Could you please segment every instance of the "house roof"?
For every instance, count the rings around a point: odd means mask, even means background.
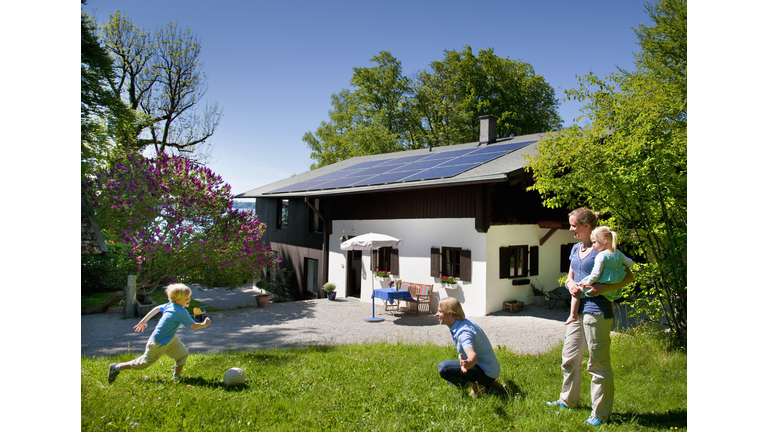
[[[496,158],[480,164],[450,177],[434,178],[378,184],[364,184],[356,186],[333,187],[322,189],[322,185],[310,191],[301,186],[292,186],[366,162],[402,159],[414,156],[475,149],[481,146],[479,142],[423,149],[355,157],[313,170],[236,195],[237,198],[326,196],[333,195],[423,188],[443,186],[498,182],[507,180],[509,174],[521,170],[525,164],[523,155],[535,152],[537,143],[547,134],[539,133],[528,135],[499,139],[493,143],[481,147],[491,147],[518,144],[526,144]]]

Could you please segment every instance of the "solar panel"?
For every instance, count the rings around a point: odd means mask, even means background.
[[[477,166],[476,164],[463,165],[444,166],[424,170],[404,179],[403,181],[421,180],[437,178],[450,177]]]
[[[478,166],[534,142],[534,140],[516,143],[498,144],[459,150],[454,150],[417,155],[363,162],[308,180],[266,192],[270,193],[307,191],[411,181],[451,177]]]

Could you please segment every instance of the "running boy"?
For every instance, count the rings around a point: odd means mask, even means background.
[[[163,312],[162,316],[154,331],[147,342],[144,354],[140,357],[126,363],[110,363],[108,374],[108,382],[112,384],[123,369],[144,369],[156,362],[164,353],[175,360],[175,369],[172,379],[177,380],[181,378],[181,372],[188,356],[188,350],[175,334],[181,324],[193,329],[201,329],[210,326],[210,318],[206,318],[203,323],[196,323],[185,308],[189,306],[191,299],[191,289],[186,285],[178,283],[167,286],[165,291],[170,303],[157,306],[148,313],[133,329],[137,332],[142,332],[147,326],[148,320],[158,312]]]

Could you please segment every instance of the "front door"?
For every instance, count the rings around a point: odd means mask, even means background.
[[[362,251],[347,251],[347,291],[346,296],[351,297],[360,298],[361,288],[361,278],[362,256]]]
[[[305,285],[309,293],[316,298],[319,298],[318,291],[318,260],[314,259],[307,258],[305,267],[306,269],[306,281]]]

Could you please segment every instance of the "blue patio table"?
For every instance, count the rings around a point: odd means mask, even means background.
[[[372,297],[372,300],[376,298],[382,299],[385,303],[385,312],[387,309],[387,302],[393,304],[397,299],[404,298],[410,298],[411,296],[409,290],[398,290],[394,288],[383,288],[379,289],[374,289]]]

